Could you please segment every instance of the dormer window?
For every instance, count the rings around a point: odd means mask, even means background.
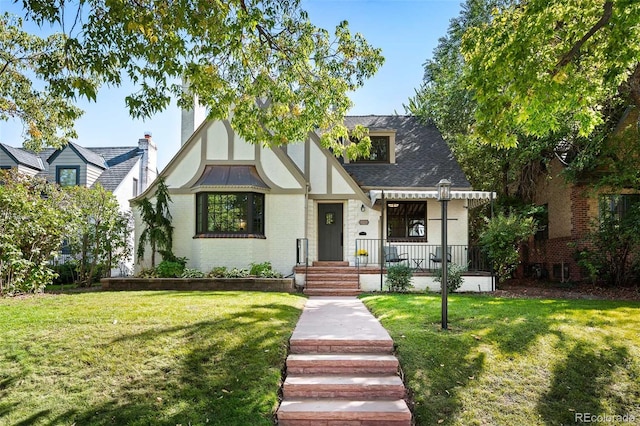
[[[379,131],[381,130],[375,130],[370,133],[371,147],[369,156],[364,158],[358,158],[354,160],[345,160],[345,163],[382,163],[391,164],[395,163],[395,131],[387,130]]]
[[[75,186],[80,184],[80,166],[56,166],[56,183],[63,187],[68,186]]]
[[[370,136],[371,144],[370,154],[368,158],[357,159],[357,161],[384,162],[387,163],[389,162],[389,136]]]

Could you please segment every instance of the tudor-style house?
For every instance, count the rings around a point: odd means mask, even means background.
[[[217,266],[245,268],[252,263],[269,261],[276,270],[287,276],[295,273],[297,283],[305,283],[306,277],[296,265],[331,261],[334,268],[340,265],[364,266],[357,256],[358,251],[366,250],[369,276],[360,278],[358,288],[379,288],[379,265],[384,268],[390,265],[394,254],[403,259],[399,261],[425,274],[437,266],[436,247],[441,244],[441,208],[436,196],[436,184],[443,178],[452,181],[452,199],[449,203],[448,238],[451,261],[467,267],[473,259],[468,249],[468,209],[488,200],[493,194],[473,190],[442,137],[434,125],[421,123],[413,116],[352,116],[346,118],[346,125],[351,128],[358,123],[368,127],[372,141],[371,156],[353,161],[343,161],[321,147],[318,135],[310,134],[307,140],[281,147],[271,148],[249,143],[233,131],[228,121],[204,121],[199,126],[193,112],[183,112],[182,147],[160,174],[165,180],[173,201],[170,208],[174,226],[173,252],[188,259],[187,266],[206,272]],[[491,280],[478,284],[472,277],[469,282],[473,289],[491,290]],[[136,244],[143,226],[136,214]],[[153,184],[140,197],[152,198],[155,188]],[[138,267],[149,266],[149,250],[146,258]]]

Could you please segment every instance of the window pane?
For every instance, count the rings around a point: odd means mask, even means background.
[[[388,161],[388,153],[389,137],[385,136],[371,136],[371,147],[369,161]]]
[[[72,186],[77,185],[78,180],[77,179],[77,174],[78,170],[75,168],[59,168],[58,171],[58,183],[62,186]]]
[[[424,238],[426,235],[426,202],[399,202],[397,203],[391,203],[387,204],[388,237],[396,238]]]
[[[389,162],[389,136],[370,136],[371,144],[370,153],[369,157],[363,158],[358,158],[355,162],[365,162],[369,161],[376,162]]]
[[[264,230],[264,195],[251,193],[203,193],[198,195],[196,208],[197,216],[197,233],[249,233],[262,234]]]

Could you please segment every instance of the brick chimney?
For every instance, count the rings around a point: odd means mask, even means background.
[[[145,132],[144,138],[139,139],[138,144],[139,148],[142,153],[140,176],[140,192],[143,192],[154,181],[157,176],[157,146],[153,143],[151,132]]]

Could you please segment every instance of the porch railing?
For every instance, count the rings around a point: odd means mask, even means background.
[[[438,258],[441,245],[415,242],[395,242],[386,240],[374,239],[356,239],[356,246],[356,263],[360,266],[364,266],[365,259],[357,255],[362,250],[367,252],[366,264],[373,267],[380,266],[385,268],[394,264],[402,263],[419,272],[430,272],[441,267],[441,263],[433,260]],[[490,265],[486,256],[479,247],[464,245],[448,245],[451,262],[460,266],[467,272],[491,272]],[[381,252],[381,246],[386,253],[397,253],[402,258],[407,258],[402,262],[386,262]]]

